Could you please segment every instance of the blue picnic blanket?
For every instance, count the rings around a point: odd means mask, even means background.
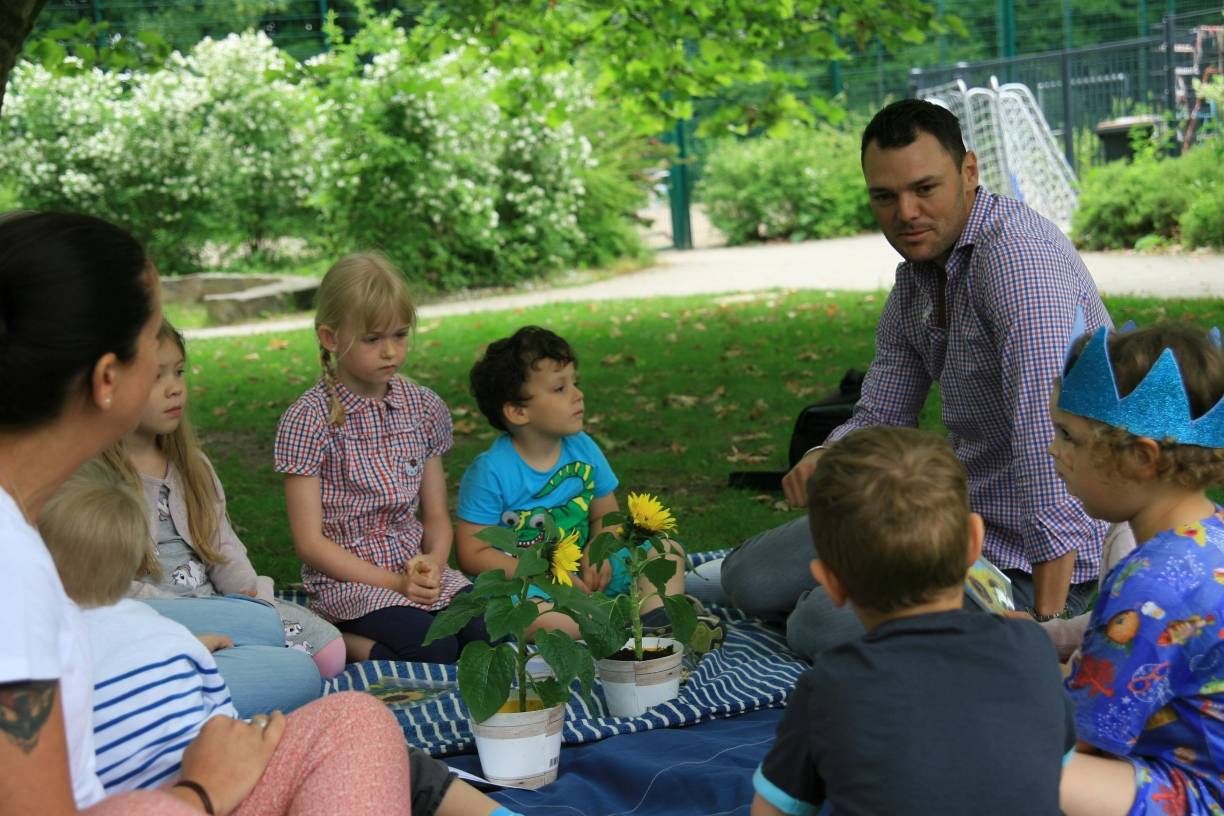
[[[788,650],[783,633],[733,609],[712,608],[726,622],[727,632],[723,646],[694,660],[687,656],[680,697],[634,718],[609,717],[601,685],[597,679],[592,701],[588,702],[575,691],[567,705],[563,735],[563,745],[592,743],[608,737],[670,727],[687,726],[785,704],[806,664]],[[374,694],[389,705],[403,728],[407,742],[438,757],[474,751],[468,711],[458,693],[456,666],[413,662],[370,661],[350,665],[343,673],[325,682],[324,693],[356,689]],[[691,557],[696,564],[725,553],[700,553]],[[287,600],[300,600],[286,593]]]
[[[719,816],[748,816],[753,793],[752,774],[772,745],[783,711],[774,707],[727,719],[712,720],[691,728],[654,730],[619,736],[593,744],[569,747],[562,750],[557,781],[534,791],[510,789],[490,791],[491,796],[509,809],[527,816]],[[477,756],[448,758],[452,766],[480,775]]]

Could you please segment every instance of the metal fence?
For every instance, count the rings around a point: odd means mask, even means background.
[[[1219,12],[1202,12],[1165,18],[1162,32],[1157,36],[1041,54],[911,70],[905,95],[920,96],[930,89],[960,80],[970,87],[989,87],[993,81],[1022,83],[1031,89],[1048,123],[1062,141],[1064,154],[1074,168],[1077,157],[1075,139],[1127,114],[1147,114],[1174,122],[1180,135],[1202,131],[1201,123],[1212,115],[1208,109],[1200,109],[1191,122],[1194,97],[1192,78],[1200,78],[1208,65],[1224,71],[1224,53]]]

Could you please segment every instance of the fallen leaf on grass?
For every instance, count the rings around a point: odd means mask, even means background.
[[[698,398],[690,395],[674,394],[669,394],[665,397],[665,401],[669,406],[683,408],[690,408],[694,406],[698,403]]]
[[[768,456],[750,453],[745,451],[740,451],[737,447],[733,445],[731,454],[724,457],[728,462],[737,463],[760,463],[768,460]]]
[[[623,362],[625,365],[636,365],[637,359],[634,355],[630,355],[618,353],[614,353],[606,356],[601,359],[601,364],[605,366],[613,366]]]
[[[716,386],[712,393],[706,397],[704,401],[707,403],[711,403],[716,401],[723,397],[727,392],[726,386],[721,384]]]
[[[229,412],[225,406],[217,406],[212,409],[212,414],[215,416],[222,416],[227,414]]]
[[[820,359],[820,353],[809,350],[798,355],[798,361],[816,361]]]
[[[716,418],[721,419],[730,414],[737,413],[740,409],[739,403],[731,403],[727,404],[722,403],[714,405],[713,410]]]
[[[763,431],[757,432],[734,435],[731,437],[733,442],[739,443],[747,441],[750,441],[767,438],[771,435]]]
[[[241,358],[245,361],[259,361],[260,357],[259,353],[255,352],[250,353],[246,354]]]
[[[268,350],[287,350],[290,344],[288,340],[277,338],[269,339]]]
[[[671,452],[676,455],[681,455],[687,451],[687,446],[684,445],[677,441],[671,441],[670,448]]]
[[[749,410],[748,417],[751,420],[755,420],[759,419],[770,411],[768,403],[761,399],[757,399],[753,404],[752,408]]]
[[[772,505],[772,509],[777,512],[789,512],[795,509],[790,506],[786,501],[778,500]]]
[[[722,359],[730,359],[737,358],[743,355],[743,349],[733,347],[725,350],[722,355]]]
[[[476,422],[470,419],[461,419],[453,423],[453,431],[460,434],[469,434],[475,431],[479,426]]]
[[[465,405],[459,405],[451,410],[452,415],[458,417],[464,417],[470,415],[470,408]]]
[[[613,439],[601,434],[594,437],[602,449],[606,451],[613,451],[624,447],[628,443]]]

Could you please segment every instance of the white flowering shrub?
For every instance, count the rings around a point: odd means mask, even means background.
[[[262,32],[203,41],[185,55],[175,52],[158,72],[107,73],[96,69],[56,73],[22,62],[12,75],[0,130],[0,171],[6,197],[31,207],[87,211],[125,224],[146,242],[163,272],[194,269],[206,244],[243,245],[255,251],[281,236],[294,236],[331,255],[374,246],[385,250],[413,278],[434,289],[508,283],[569,265],[601,263],[642,250],[631,222],[647,188],[629,139],[604,156],[576,123],[597,123],[601,135],[615,131],[614,117],[590,99],[588,87],[576,74],[536,76],[524,69],[495,69],[478,47],[464,43],[423,62],[418,47],[388,21],[369,22],[355,40],[303,65],[286,56]]]

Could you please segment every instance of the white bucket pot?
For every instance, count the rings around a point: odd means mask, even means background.
[[[554,707],[524,712],[498,713],[482,723],[472,723],[478,753],[484,775],[489,781],[504,786],[529,789],[539,788],[556,780],[564,719],[564,704]]]
[[[643,637],[644,649],[673,647],[673,653],[667,656],[636,661],[605,659],[598,661],[597,665],[610,715],[622,717],[635,717],[644,714],[648,708],[678,697],[683,649],[682,644],[667,638]],[[625,648],[633,649],[633,641],[629,640]]]

